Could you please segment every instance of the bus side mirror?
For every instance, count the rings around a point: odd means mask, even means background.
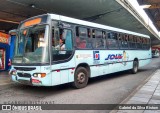
[[[18,30],[16,29],[12,30],[11,31],[10,29],[9,34],[14,36],[18,35]]]

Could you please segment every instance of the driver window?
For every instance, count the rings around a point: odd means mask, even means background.
[[[56,47],[55,48],[55,50],[61,50],[59,51],[68,50],[72,50],[73,49],[72,40],[72,34],[71,30],[65,29],[60,29],[59,32],[59,38],[54,37],[56,38],[53,37],[52,40],[52,46]]]
[[[54,34],[52,33],[53,37],[52,35],[52,57],[53,61],[61,60],[65,60],[69,58],[72,54],[73,47],[72,36],[72,31],[69,29],[59,29],[59,31],[58,35],[55,35],[55,31]],[[54,30],[51,31],[53,32]]]

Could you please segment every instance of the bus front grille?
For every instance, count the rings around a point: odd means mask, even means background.
[[[30,78],[31,76],[31,74],[27,73],[17,73],[19,77],[23,77]]]
[[[37,69],[34,67],[29,67],[31,68],[27,67],[13,67],[17,70],[24,71],[31,71]]]

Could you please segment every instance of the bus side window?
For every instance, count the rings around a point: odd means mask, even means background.
[[[144,51],[145,49],[145,38],[143,36],[142,41],[143,39],[143,44],[142,47]]]
[[[137,41],[136,46],[137,44],[137,49],[141,49],[141,42],[140,37],[137,37]]]
[[[68,50],[72,50],[73,49],[72,36],[72,31],[69,29],[61,29],[58,31],[60,31],[59,35],[61,35],[59,37],[60,39],[55,40],[55,38],[52,38],[52,44],[53,42],[52,46],[56,45],[55,48],[57,50],[66,50],[64,51]]]
[[[129,35],[129,48],[132,49],[134,48],[134,46],[133,43],[134,45],[133,40],[133,36],[131,35]]]
[[[137,44],[136,46],[137,41],[137,37],[135,36],[133,36],[134,46],[135,44],[134,49],[138,48],[137,47]]]
[[[125,39],[124,34],[122,34],[121,47],[121,49],[125,48],[125,44],[124,39],[125,41],[124,37]]]
[[[65,40],[65,49],[68,50],[72,50],[73,48],[72,38],[72,34],[71,30],[65,29],[63,33],[63,36]]]
[[[128,49],[128,35],[124,34],[122,34],[121,49]]]
[[[150,49],[150,45],[151,47],[150,43],[150,39],[147,39],[147,49]]]
[[[122,37],[121,33],[118,33],[117,35],[119,48],[121,48],[122,44],[121,46],[122,39]]]
[[[91,37],[91,31],[88,27],[87,32],[88,36],[86,40],[87,40],[86,47],[86,48],[91,49],[92,47],[92,41],[93,41]]]
[[[104,48],[106,48],[107,47],[106,42],[106,32],[104,30],[102,33],[102,37]]]
[[[87,47],[88,36],[90,36],[88,32],[90,31],[86,28],[84,27],[76,27],[76,47],[79,49],[86,49]]]
[[[56,34],[60,36],[58,36],[54,35],[54,30],[52,30],[52,35],[53,33],[52,38],[52,60],[54,61],[65,60],[69,58],[72,54],[73,47],[72,34],[72,30],[68,29],[59,29],[59,33]]]
[[[143,43],[142,38],[142,37],[140,37],[140,49],[142,49],[142,43],[143,45],[142,41]]]
[[[135,49],[135,45],[136,47],[134,40],[134,36],[133,35],[129,35],[129,45],[130,49]]]
[[[103,36],[103,32],[99,30],[95,30],[95,38],[96,36],[95,44],[95,48],[104,49],[104,43]]]
[[[142,39],[142,51],[144,48],[144,38],[142,36],[141,41]]]
[[[129,35],[132,37],[132,49],[136,49],[135,37],[133,35]]]
[[[118,42],[117,33],[113,32],[109,32],[108,35],[107,44],[109,49],[118,49]]]
[[[129,36],[127,35],[125,35],[125,48],[128,49],[129,47]]]
[[[92,38],[92,45],[95,49],[96,38],[95,40],[95,29],[93,29],[91,30]]]
[[[148,48],[148,39],[146,37],[146,45],[145,43],[146,47],[146,51]]]

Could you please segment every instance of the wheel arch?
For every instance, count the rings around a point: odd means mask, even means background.
[[[86,68],[88,73],[88,77],[92,76],[91,75],[91,73],[90,66],[86,63],[81,63],[77,65],[75,69],[76,71],[79,67],[83,67]]]

